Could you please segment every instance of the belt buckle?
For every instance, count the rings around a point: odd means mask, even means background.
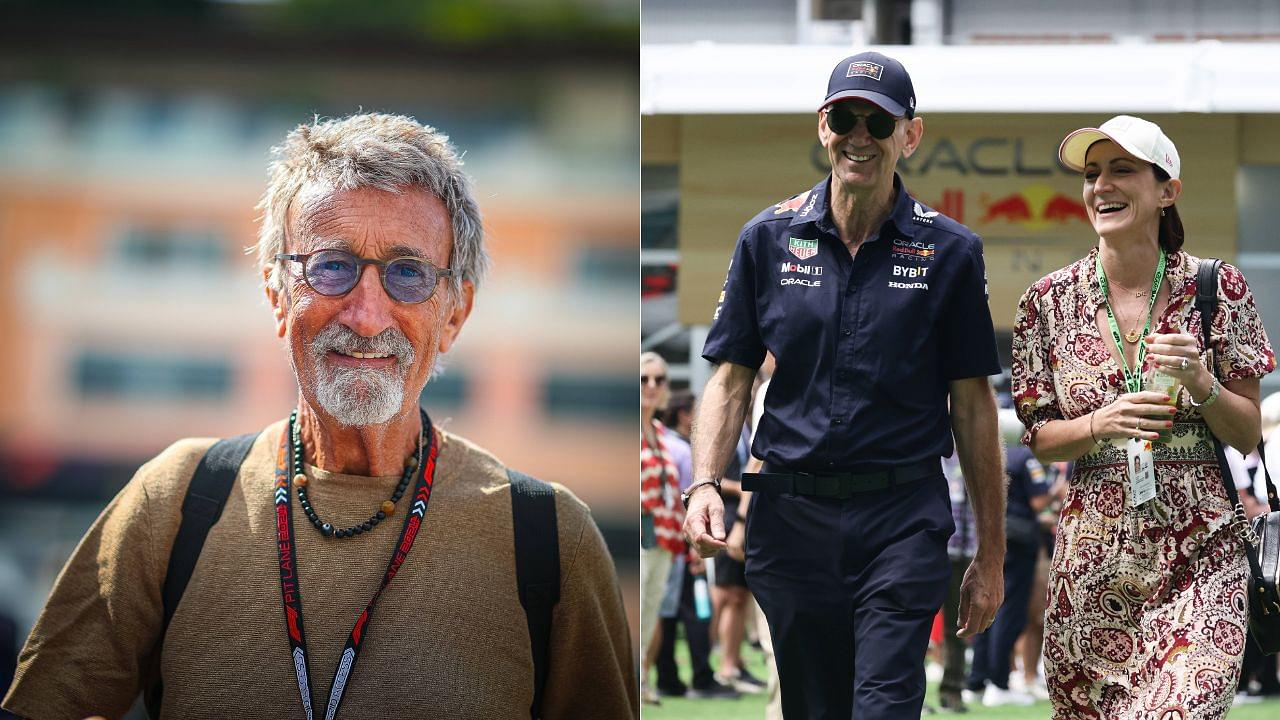
[[[844,477],[836,475],[815,475],[811,477],[815,484],[816,494],[823,497],[846,500],[851,496],[851,487]]]
[[[792,493],[797,496],[810,495],[820,495],[824,489],[821,476],[806,472],[800,471],[793,471],[791,474]]]
[[[833,479],[837,486],[837,491],[834,496],[837,500],[847,500],[854,496],[853,484],[849,478],[843,477],[835,477]]]

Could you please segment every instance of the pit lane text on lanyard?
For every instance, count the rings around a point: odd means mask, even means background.
[[[310,683],[309,662],[306,648],[291,508],[290,479],[287,460],[290,456],[288,431],[283,434],[278,456],[274,492],[282,597],[288,638],[305,720],[314,720]],[[410,510],[379,587],[357,619],[349,635],[331,685],[324,719],[334,720],[365,636],[364,631],[377,601],[396,574],[412,546],[424,518],[433,483],[438,449],[437,439],[429,420],[424,412],[422,419],[425,433],[431,438],[426,461],[421,464]]]
[[[1126,444],[1127,469],[1130,485],[1130,501],[1132,506],[1139,506],[1155,497],[1155,476],[1151,442],[1141,438],[1129,438]],[[1141,372],[1146,353],[1145,342],[1139,342],[1135,366],[1131,369],[1128,364],[1121,336],[1109,299],[1109,284],[1099,254],[1095,259],[1097,273],[1106,308],[1109,327],[1119,355],[1119,359],[1127,392],[1132,393],[1140,392],[1142,388]],[[1152,282],[1146,322],[1142,334],[1143,339],[1149,334],[1154,306],[1166,267],[1167,258],[1163,246],[1159,252],[1159,258]]]

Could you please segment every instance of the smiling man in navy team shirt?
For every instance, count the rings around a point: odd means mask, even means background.
[[[940,458],[951,453],[953,432],[976,514],[980,546],[963,582],[959,634],[967,637],[989,626],[1002,599],[1004,496],[995,404],[986,377],[1000,371],[987,299],[981,241],[972,231],[911,198],[894,168],[916,150],[924,133],[910,77],[901,62],[867,51],[843,60],[833,69],[817,123],[833,172],[813,188],[760,212],[742,230],[703,353],[717,368],[705,389],[694,428],[694,483],[687,492],[686,533],[704,556],[724,546],[723,507],[717,486],[750,403],[752,380],[767,350],[778,359],[752,451],[765,462],[763,473],[744,477],[744,488],[754,491],[747,535],[747,582],[767,615],[778,661],[784,714],[790,718],[919,718],[925,690],[923,660],[932,620],[945,598],[950,570],[945,543],[954,530]]]

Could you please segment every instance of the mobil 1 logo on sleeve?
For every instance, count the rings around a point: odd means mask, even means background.
[[[891,278],[888,284],[889,288],[908,290],[928,290],[927,278],[930,267],[926,266],[908,266],[892,264]]]

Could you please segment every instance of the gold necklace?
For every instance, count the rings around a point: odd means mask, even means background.
[[[1149,290],[1135,290],[1121,285],[1114,281],[1110,281],[1110,285],[1118,288],[1132,294],[1136,298],[1140,298],[1144,297],[1148,294]]]
[[[1125,341],[1131,344],[1136,344],[1141,338],[1141,331],[1136,324],[1138,319],[1136,317],[1131,325],[1131,329],[1123,335]],[[1116,315],[1119,316],[1119,305],[1115,304]],[[1117,318],[1122,320],[1122,324],[1130,324],[1123,322],[1123,318]]]

